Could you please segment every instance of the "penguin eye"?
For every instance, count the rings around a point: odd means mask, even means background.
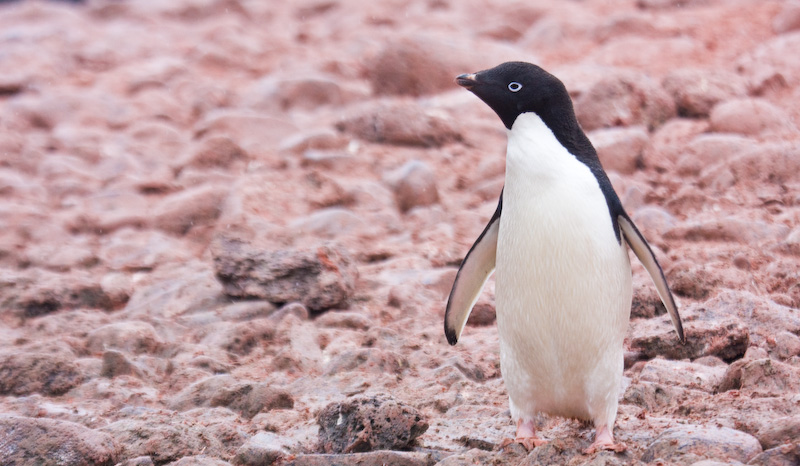
[[[516,82],[511,82],[510,84],[509,82],[508,89],[512,92],[518,92],[520,89],[521,91],[522,86],[520,83]]]

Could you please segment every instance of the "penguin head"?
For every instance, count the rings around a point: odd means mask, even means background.
[[[546,113],[565,106],[572,112],[572,104],[565,86],[557,78],[536,65],[523,62],[506,62],[493,68],[470,74],[459,75],[456,79],[457,84],[468,89],[493,109],[503,122],[507,129],[511,129],[516,118],[523,113],[532,112],[537,113],[541,118]]]

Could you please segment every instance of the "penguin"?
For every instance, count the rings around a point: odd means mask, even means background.
[[[623,207],[590,142],[577,121],[568,91],[561,81],[537,65],[523,62],[508,62],[484,71],[459,75],[455,81],[478,97],[498,115],[507,130],[505,182],[494,214],[461,263],[446,305],[444,329],[448,343],[455,346],[486,280],[495,273],[495,296],[501,372],[508,395],[511,416],[517,427],[515,441],[530,449],[547,442],[537,436],[533,420],[538,412],[593,422],[596,436],[587,453],[603,450],[624,451],[626,445],[615,443],[613,433],[623,372],[623,341],[629,323],[632,295],[632,274],[627,248],[631,249],[648,272],[670,316],[680,342],[685,342],[681,319],[664,274],[650,246]]]

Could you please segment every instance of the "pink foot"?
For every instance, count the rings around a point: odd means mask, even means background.
[[[627,446],[623,443],[615,443],[612,433],[608,426],[602,426],[597,429],[594,443],[588,448],[584,450],[584,454],[590,455],[602,450],[609,451],[613,451],[617,453],[621,453],[627,450]]]
[[[501,443],[499,448],[502,449],[512,443],[518,443],[520,444],[529,451],[539,446],[541,446],[547,443],[547,441],[540,438],[536,435],[534,425],[532,421],[528,421],[522,422],[521,420],[517,422],[516,438],[512,439],[504,439]]]

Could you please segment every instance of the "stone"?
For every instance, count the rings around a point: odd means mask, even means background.
[[[274,388],[265,383],[258,383],[247,381],[240,382],[229,375],[215,375],[192,384],[171,398],[168,404],[169,408],[179,411],[183,411],[197,407],[225,407],[237,412],[247,419],[251,418],[257,414],[275,409],[288,409],[293,407],[294,401],[290,393],[283,390]]]
[[[276,334],[275,325],[275,321],[271,318],[260,318],[234,324],[218,325],[201,340],[203,344],[222,349],[235,355],[242,356],[248,355],[255,349],[273,342]]]
[[[705,4],[710,0],[637,0],[637,6],[644,9],[661,9],[678,8]]]
[[[197,226],[208,225],[213,225],[220,216],[223,202],[227,196],[229,189],[223,186],[216,186],[212,184],[188,189],[167,196],[154,206],[153,215],[154,226],[167,232],[177,235],[184,235],[191,229]]]
[[[335,238],[341,235],[352,235],[361,230],[366,226],[365,220],[360,216],[354,213],[349,209],[337,207],[331,207],[322,209],[316,211],[307,216],[298,218],[292,221],[287,227],[298,235],[311,235],[325,239]]]
[[[121,352],[113,350],[108,350],[103,353],[102,360],[102,364],[100,376],[112,378],[117,376],[130,375],[137,375],[141,373],[130,360]]]
[[[151,456],[138,456],[140,457],[131,458],[127,460],[120,462],[115,466],[154,466]]]
[[[794,31],[800,29],[800,2],[794,1],[784,2],[783,6],[773,19],[772,24],[773,31],[777,34],[782,34]]]
[[[317,418],[319,426],[319,448],[325,453],[357,453],[388,449],[403,449],[411,447],[416,439],[428,429],[428,424],[417,410],[386,395],[377,396],[360,396],[329,404],[321,410]]]
[[[584,130],[591,131],[596,129],[617,126],[643,125],[650,129],[654,129],[676,115],[675,102],[660,86],[645,75],[629,72],[617,72],[602,77],[583,94],[574,99],[576,115]]]
[[[114,270],[133,271],[151,270],[159,266],[170,263],[183,263],[191,257],[180,240],[158,231],[144,231],[125,227],[105,236],[101,240],[100,250],[98,256],[103,263]]]
[[[151,324],[140,321],[122,321],[106,325],[91,331],[87,337],[87,348],[94,353],[99,353],[109,349],[120,349],[134,354],[147,353],[157,353],[164,347],[165,343]]]
[[[624,392],[620,403],[635,405],[640,407],[650,412],[657,411],[669,405],[675,397],[679,396],[681,392],[680,388],[675,386],[665,385],[659,383],[643,381],[637,381],[629,385]]]
[[[779,446],[769,449],[751,459],[748,465],[759,466],[794,466],[800,463],[800,443]]]
[[[785,111],[765,100],[756,98],[745,98],[728,100],[714,107],[710,114],[710,124],[713,131],[724,133],[736,133],[746,135],[758,135],[768,131],[776,131],[786,129],[790,119]]]
[[[278,435],[272,432],[258,432],[246,441],[237,451],[233,461],[235,465],[250,466],[255,466],[270,465],[285,459],[291,453],[286,444],[292,444],[290,439]]]
[[[232,168],[237,164],[243,164],[250,160],[250,155],[243,149],[232,139],[228,137],[215,135],[203,139],[199,141],[194,149],[185,160],[178,165],[185,166],[185,165],[197,167],[202,169],[213,168]]]
[[[371,142],[404,146],[435,147],[462,140],[462,136],[449,118],[432,109],[427,109],[417,104],[406,101],[378,101],[361,105],[349,110],[343,118],[336,122],[336,129],[354,137]]]
[[[46,396],[59,396],[79,385],[83,380],[83,376],[74,361],[74,357],[64,352],[49,353],[43,352],[4,352],[0,357],[0,394],[5,395],[21,396],[40,393]]]
[[[143,408],[123,408],[120,419],[99,429],[113,437],[122,450],[120,457],[150,456],[154,464],[165,464],[187,456],[202,455],[227,458],[232,457],[235,452],[244,442],[246,437],[237,425],[238,417],[230,411],[223,408],[212,408],[181,413],[165,410],[154,410]]]
[[[408,162],[387,176],[388,183],[392,187],[397,205],[401,212],[406,212],[415,207],[432,205],[439,201],[439,197],[436,180],[436,175],[429,165],[418,160],[413,160]]]
[[[339,328],[361,330],[367,330],[373,325],[367,316],[357,312],[340,311],[342,312],[329,312],[321,315],[314,321],[318,326],[332,328]]]
[[[663,461],[682,462],[692,462],[703,459],[726,460],[737,461],[745,463],[762,451],[761,446],[756,438],[746,433],[725,427],[693,425],[686,424],[665,430],[648,445],[641,458],[645,462],[651,462],[657,458]]]
[[[800,391],[800,368],[794,367],[788,364],[766,358],[768,359],[760,359],[748,362],[741,367],[741,381],[740,392],[762,396],[778,396],[783,393]]]
[[[253,159],[265,159],[269,151],[273,150],[287,134],[292,134],[298,132],[298,127],[288,119],[266,116],[259,112],[242,110],[243,109],[217,109],[208,113],[195,127],[195,137],[200,138],[216,136],[228,137]]]
[[[54,464],[66,466],[114,466],[119,458],[119,447],[112,437],[107,434],[88,428],[76,423],[52,419],[42,419],[0,414],[0,450],[4,464],[14,465],[19,464]]]
[[[766,241],[778,241],[788,236],[790,228],[785,225],[744,219],[738,216],[731,216],[697,221],[686,224],[679,225],[665,233],[665,239],[682,239],[692,241],[716,241],[735,242],[749,244],[754,246]]]
[[[587,134],[595,148],[605,170],[610,170],[625,174],[631,174],[643,166],[642,155],[645,147],[648,143],[649,137],[645,127],[638,126],[633,127],[596,129]]]
[[[300,454],[281,464],[287,466],[327,466],[331,465],[342,466],[382,466],[386,465],[399,466],[432,466],[437,463],[435,454],[428,452],[410,452],[381,450],[372,452],[343,454]]]
[[[676,104],[678,115],[683,117],[700,118],[708,117],[712,109],[717,103],[736,98],[746,97],[748,92],[746,80],[739,75],[719,69],[709,70],[685,68],[680,68],[669,73],[662,81],[662,86],[673,98]]]
[[[361,348],[357,349],[345,351],[331,358],[325,367],[324,372],[327,375],[332,375],[355,371],[365,371],[375,373],[402,374],[409,366],[407,358],[397,352],[385,350],[378,348]]]
[[[479,301],[475,303],[467,321],[467,326],[485,326],[492,325],[496,320],[496,309],[494,304],[489,302],[479,300]]]
[[[264,251],[242,241],[220,238],[213,247],[214,265],[217,277],[227,295],[238,298],[254,298],[265,299],[274,303],[301,302],[310,310],[319,311],[338,306],[344,306],[353,294],[357,272],[354,262],[343,249],[325,245],[321,245],[314,249],[289,249],[273,251]]]
[[[166,466],[232,466],[229,462],[220,459],[205,455],[195,455],[184,457],[176,461],[168,463]]]
[[[684,321],[684,330],[686,337],[686,343],[680,345],[671,324],[649,328],[637,328],[631,341],[631,350],[641,353],[642,358],[651,359],[659,355],[665,358],[678,360],[687,358],[694,359],[702,356],[713,355],[727,361],[735,360],[743,356],[749,344],[749,330],[739,319],[731,317],[717,321]]]
[[[777,418],[772,420],[755,434],[764,449],[770,449],[785,444],[796,442],[800,437],[800,414],[794,414],[796,415]]]
[[[640,380],[662,384],[679,386],[687,388],[699,389],[708,392],[713,392],[723,378],[728,365],[712,367],[690,362],[668,360],[657,358],[646,362],[640,374]]]
[[[697,176],[707,168],[732,159],[746,150],[751,150],[757,146],[757,142],[753,139],[735,134],[725,133],[708,133],[697,136],[688,143],[684,150],[685,154],[679,157],[677,161],[677,168],[680,174]]]
[[[93,277],[85,272],[74,271],[67,273],[56,273],[38,269],[34,269],[18,273],[10,274],[3,277],[4,286],[0,287],[0,309],[10,310],[16,315],[23,318],[33,318],[59,311],[83,308],[107,310],[113,310],[113,300],[108,296],[100,283]]]

